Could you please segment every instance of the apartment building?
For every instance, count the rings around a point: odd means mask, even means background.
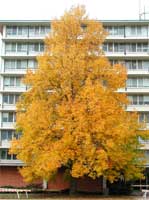
[[[120,88],[117,92],[122,92],[127,94],[130,103],[127,107],[127,112],[137,111],[139,115],[137,121],[146,123],[146,128],[149,129],[149,20],[123,20],[117,21],[103,21],[104,27],[109,33],[109,34],[103,46],[106,56],[110,59],[111,64],[120,63],[126,67],[127,71],[127,80],[125,88]],[[142,150],[144,151],[146,160],[145,181],[140,180],[139,185],[142,181],[144,185],[149,185],[149,140],[145,141],[140,139],[140,143],[142,143]]]
[[[20,137],[20,135],[15,133],[15,125],[16,119],[15,106],[20,94],[28,89],[21,81],[26,72],[27,69],[36,70],[37,66],[36,56],[43,53],[44,47],[43,39],[50,31],[50,21],[0,21],[0,186],[13,185],[21,186],[26,185],[17,171],[17,167],[24,165],[21,161],[16,159],[17,156],[8,154],[11,139],[15,137]],[[128,78],[126,88],[120,88],[119,92],[127,93],[130,100],[130,104],[126,110],[131,112],[135,110],[139,112],[139,121],[141,122],[146,121],[149,129],[149,21],[145,20],[112,21],[103,21],[103,25],[109,34],[103,46],[106,55],[112,64],[119,62],[126,66],[128,73]],[[141,141],[144,145],[144,149],[147,159],[149,156],[149,143],[146,141]]]
[[[13,138],[20,137],[20,134],[16,134],[15,129],[16,115],[15,111],[16,107],[16,103],[21,93],[26,91],[28,89],[21,81],[23,77],[28,69],[36,70],[37,66],[36,56],[42,54],[44,48],[44,44],[43,40],[50,31],[50,21],[0,21],[0,186],[13,185],[20,186],[24,186],[25,184],[22,179],[18,172],[17,167],[24,165],[21,161],[16,159],[16,156],[8,154],[8,150],[10,146],[10,142]]]

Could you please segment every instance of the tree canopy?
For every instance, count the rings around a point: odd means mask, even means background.
[[[17,106],[17,129],[22,131],[22,137],[18,140],[14,140],[12,144],[11,152],[17,154],[17,158],[23,161],[26,165],[20,170],[27,182],[40,177],[48,180],[59,168],[64,167],[70,173],[72,177],[80,177],[87,176],[94,178],[104,176],[111,182],[123,176],[127,179],[136,178],[141,176],[141,164],[139,145],[138,141],[140,124],[138,124],[137,114],[130,113],[125,111],[128,101],[126,95],[121,93],[115,92],[120,88],[125,87],[127,76],[126,69],[118,64],[112,66],[102,51],[102,46],[107,34],[99,21],[89,19],[83,6],[73,7],[58,20],[51,21],[51,31],[45,40],[45,49],[44,54],[38,57],[38,69],[34,72],[28,71],[24,81],[32,87],[27,92],[23,94]]]

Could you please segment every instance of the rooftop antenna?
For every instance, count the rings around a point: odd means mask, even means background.
[[[145,6],[144,4],[144,9],[142,13],[141,10],[141,0],[139,0],[139,20],[146,20],[146,16],[149,15],[149,12],[146,12]]]
[[[139,20],[141,20],[141,0],[139,0]]]
[[[144,21],[146,18],[145,5],[144,8],[144,12],[141,14],[144,15]]]

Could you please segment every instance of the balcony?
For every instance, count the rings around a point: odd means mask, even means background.
[[[149,112],[149,105],[128,105],[126,109],[128,111],[136,111]]]
[[[0,148],[10,148],[10,141],[6,140],[2,140],[1,142],[0,140]]]
[[[149,130],[149,123],[145,123],[145,127],[142,129],[140,130]],[[144,143],[145,145],[145,142]]]
[[[149,93],[149,87],[125,87],[127,88],[122,88],[118,89],[118,92],[123,93],[133,93],[135,94],[140,93],[138,94],[145,93]]]
[[[137,76],[142,75],[148,76],[149,74],[149,69],[127,69],[127,74],[130,75],[139,75]]]
[[[1,122],[1,127],[0,128],[5,129],[15,129],[16,123],[14,122]]]
[[[49,25],[50,24],[45,25],[41,24],[43,25],[27,26],[29,25],[21,26],[7,26],[6,28],[6,32],[2,39],[7,40],[12,40],[17,39],[15,40],[22,39],[20,40],[29,39],[39,39],[43,40],[51,31],[51,29]]]
[[[14,104],[4,104],[0,105],[0,110],[7,111],[15,111],[16,109],[16,105]]]
[[[16,69],[11,68],[13,69],[5,69],[3,70],[5,71],[0,73],[3,74],[7,75],[5,74],[10,75],[22,75],[26,74],[28,70],[30,70],[34,72],[35,72],[37,68],[33,68],[19,69],[14,68]]]
[[[148,150],[149,150],[149,140],[144,140],[140,138],[139,141],[142,146],[141,145],[141,149]]]
[[[124,35],[108,35],[106,38],[107,41],[111,41],[109,40],[113,41],[114,40],[119,41],[123,41],[124,40],[129,42],[130,41],[136,41],[141,40],[143,42],[148,41],[148,39],[149,39],[147,34],[145,35],[126,35],[122,34]]]
[[[148,150],[149,150],[149,143],[147,142],[145,143],[143,143],[141,148],[139,149]]]
[[[27,86],[3,86],[3,91],[8,92],[24,92],[28,89]]]
[[[134,57],[135,58],[136,57],[137,59],[139,55],[139,58],[147,58],[149,56],[149,52],[141,52],[143,51],[138,52],[140,51],[136,52],[125,51],[119,52],[114,52],[106,51],[105,54],[107,57],[111,57],[112,59],[112,57],[116,58],[114,57],[121,58],[125,57],[130,58]]]
[[[26,74],[27,70],[28,69],[23,69],[9,68],[5,68],[3,74],[12,74],[16,75],[16,74],[20,75],[18,74]],[[32,70],[32,69],[31,68],[31,70]]]
[[[4,159],[0,159],[0,166],[23,166],[23,162],[19,160],[12,160]]]
[[[28,57],[33,58],[34,58],[38,56],[43,54],[43,52],[35,52],[31,51],[33,52],[5,52],[3,55],[2,53],[2,57],[7,58],[7,57],[12,58],[16,58],[14,57],[18,58],[16,57],[23,58],[30,58]]]
[[[47,35],[47,34],[43,35],[37,35],[33,36],[23,35],[11,35],[3,36],[2,39],[4,41],[10,41],[14,42],[15,41],[19,41],[17,40],[22,41],[26,40],[29,41],[27,40],[36,41],[43,41],[44,39]]]

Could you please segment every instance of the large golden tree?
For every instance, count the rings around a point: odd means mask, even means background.
[[[102,46],[107,34],[99,21],[89,19],[86,15],[84,7],[78,6],[65,13],[60,20],[54,20],[51,24],[52,29],[50,34],[45,40],[45,50],[42,56],[38,56],[38,68],[36,72],[28,72],[25,79],[25,83],[31,87],[22,97],[18,105],[17,112],[17,129],[22,131],[22,137],[17,141],[13,141],[11,152],[16,153],[18,159],[22,160],[26,165],[20,170],[26,180],[30,181],[36,178],[43,178],[48,180],[59,168],[63,167],[74,177],[79,177],[88,176],[94,178],[104,176],[112,182],[122,176],[128,179],[141,176],[140,169],[141,162],[138,139],[140,133],[138,130],[140,126],[138,123],[136,114],[131,114],[125,111],[126,105],[128,104],[126,95],[116,92],[118,88],[124,88],[127,76],[125,68],[119,65],[111,65],[102,50]]]

